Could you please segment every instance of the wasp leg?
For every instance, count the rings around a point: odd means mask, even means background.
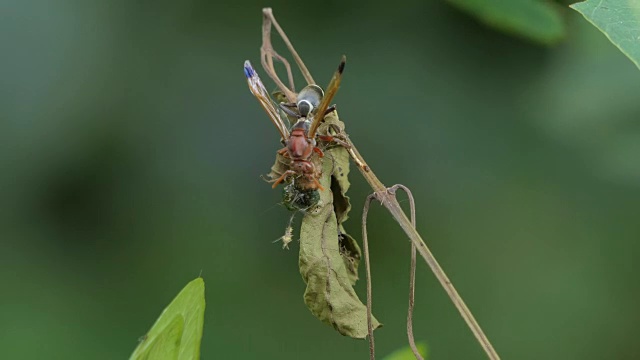
[[[283,148],[277,151],[278,154],[284,156],[285,158],[289,158],[288,148],[286,147]]]
[[[287,176],[294,175],[295,173],[295,171],[291,170],[287,170],[276,180],[272,186],[272,188],[274,188],[279,184],[285,180]]]
[[[318,135],[317,138],[324,142],[332,142],[337,144],[347,149],[350,149],[351,147],[348,143],[343,140],[342,140],[336,136],[326,135]]]
[[[358,167],[362,168],[365,172],[369,172],[369,168],[366,164],[362,163],[356,155],[349,143],[344,140],[345,138],[340,134],[334,136],[328,135],[320,135],[316,136],[322,141],[327,142],[332,142],[341,146],[345,148],[348,152]]]
[[[316,154],[317,153],[320,158],[323,158],[324,157],[324,153],[323,152],[320,148],[316,147],[314,147],[313,150]]]
[[[317,186],[320,191],[324,191],[324,189],[317,178],[314,177],[313,180],[316,186]]]
[[[325,116],[332,112],[336,110],[336,105],[333,105],[328,108],[327,109],[324,114],[324,116]]]

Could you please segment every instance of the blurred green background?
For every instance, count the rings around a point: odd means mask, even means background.
[[[640,71],[578,13],[563,8],[568,37],[556,46],[543,46],[489,29],[464,13],[440,1],[399,0],[392,2],[282,2],[140,1],[0,0],[0,347],[3,359],[126,359],[166,305],[188,281],[202,274],[208,290],[202,354],[204,359],[367,359],[367,343],[343,337],[311,316],[302,301],[304,285],[297,268],[297,245],[288,251],[271,242],[282,235],[290,214],[278,203],[282,197],[259,177],[268,172],[279,144],[277,132],[249,92],[241,67],[246,58],[259,65],[261,7],[270,6],[316,79],[326,85],[343,52],[348,58],[343,85],[336,99],[350,135],[378,176],[388,185],[400,182],[412,188],[418,205],[418,228],[503,359],[640,359],[640,286],[632,259],[640,253],[638,210],[640,202]],[[385,325],[376,335],[377,353],[383,355],[405,345],[409,243],[391,217],[376,204],[370,215],[374,313]],[[425,264],[418,265],[414,334],[429,345],[430,359],[482,359],[483,352]],[[351,193],[354,209],[346,228],[360,240],[359,215],[369,189],[357,171],[353,171]],[[356,288],[364,299],[363,280]]]

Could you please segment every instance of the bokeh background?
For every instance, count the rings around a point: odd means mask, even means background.
[[[283,234],[290,213],[278,204],[282,196],[259,177],[268,172],[280,143],[276,131],[248,90],[241,67],[246,58],[259,65],[261,7],[270,6],[317,80],[326,85],[343,52],[348,58],[343,85],[336,99],[353,141],[385,184],[403,183],[413,190],[418,206],[418,228],[501,355],[505,359],[640,359],[640,284],[634,258],[640,253],[640,103],[640,71],[576,12],[564,9],[568,36],[556,46],[543,46],[486,27],[442,1],[399,0],[392,2],[284,2],[138,1],[0,0],[0,347],[3,359],[126,359],[162,310],[186,283],[201,273],[206,283],[207,308],[202,349],[203,359],[368,359],[367,342],[344,338],[314,318],[302,302],[304,285],[297,268],[297,245],[288,251],[271,242]],[[405,323],[408,282],[409,242],[385,210],[374,205],[370,222],[375,314],[385,325],[376,335],[377,352],[381,356],[406,345]],[[428,344],[431,359],[482,359],[481,349],[427,267],[420,262],[417,275],[415,338]],[[355,207],[346,228],[360,240],[360,214],[369,187],[355,170],[350,193]],[[364,281],[356,289],[364,296]]]

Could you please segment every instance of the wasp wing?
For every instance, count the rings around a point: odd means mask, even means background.
[[[280,116],[270,97],[257,73],[248,60],[244,64],[244,70],[251,93],[256,97],[260,104],[272,121],[280,133],[283,139],[289,139],[289,130]]]
[[[316,132],[319,125],[321,121],[324,117],[324,113],[325,113],[338,90],[340,85],[346,61],[346,58],[343,54],[341,61],[328,86],[326,90],[321,102],[318,106],[310,126],[308,134],[308,138],[315,138]]]

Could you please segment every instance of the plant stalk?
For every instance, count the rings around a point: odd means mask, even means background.
[[[395,191],[391,191],[379,180],[352,143],[348,136],[344,137],[350,148],[349,151],[362,175],[372,188],[375,196],[390,213],[399,224],[414,245],[421,256],[430,268],[444,289],[487,355],[490,360],[499,360],[500,358],[469,309],[462,299],[440,265],[419,234],[405,214],[397,200],[395,195]]]

